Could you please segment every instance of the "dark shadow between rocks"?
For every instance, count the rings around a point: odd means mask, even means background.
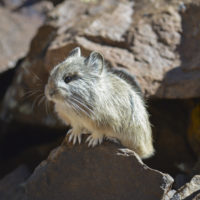
[[[60,145],[62,141],[65,136],[66,131],[53,128],[50,128],[39,126],[14,122],[7,124],[1,121],[0,126],[1,132],[3,131],[6,133],[1,134],[0,143],[0,178],[1,178],[12,171],[16,168],[21,165],[26,165],[31,173],[37,165],[48,156],[49,152],[56,147]]]
[[[182,100],[164,100],[156,99],[148,101],[148,108],[150,115],[150,120],[152,124],[153,135],[154,139],[154,145],[156,152],[154,156],[149,159],[144,161],[147,165],[153,168],[169,174],[176,178],[177,175],[185,175],[188,173],[187,169],[192,167],[196,161],[196,158],[188,142],[187,137],[187,130],[189,122],[188,118],[189,116],[189,112],[188,105],[191,100],[184,101]],[[179,186],[182,184],[178,184]]]

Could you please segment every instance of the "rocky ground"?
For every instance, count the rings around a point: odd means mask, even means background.
[[[200,67],[200,0],[137,0],[133,1],[127,0],[54,0],[44,1],[0,0],[0,51],[0,107],[0,200],[57,200],[100,199],[110,200],[114,199],[125,200],[133,199],[138,200],[195,200],[200,199]],[[147,160],[142,161],[134,152],[114,143],[106,141],[101,145],[93,149],[89,148],[84,144],[73,146],[63,140],[69,127],[64,127],[57,119],[52,110],[52,105],[48,105],[42,100],[44,87],[50,70],[67,56],[70,50],[76,46],[80,46],[85,57],[93,50],[101,52],[110,67],[124,68],[136,76],[138,82],[147,101],[153,133],[156,152],[155,156]]]

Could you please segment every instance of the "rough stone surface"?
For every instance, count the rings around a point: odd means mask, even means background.
[[[71,200],[86,199],[90,200],[91,199],[100,200],[104,199],[115,200],[122,199],[127,200],[131,199],[140,200],[149,200],[162,199],[163,196],[171,187],[173,180],[169,175],[151,169],[145,165],[133,151],[105,142],[104,144],[94,148],[88,148],[85,144],[77,145],[74,147],[70,145],[63,145],[52,151],[47,160],[43,161],[35,170],[24,186],[27,200],[53,200],[57,199],[62,200],[67,199]]]
[[[5,200],[21,200],[24,196],[24,194],[23,189],[20,189],[20,184],[22,184],[30,175],[30,173],[26,167],[27,166],[21,166],[19,167],[11,173],[7,175],[2,179],[0,181],[0,199]]]
[[[34,35],[36,30],[39,25],[38,21],[29,19],[18,14],[12,13],[7,10],[0,7],[0,27],[1,25],[0,36],[1,40],[0,45],[0,52],[1,50],[0,59],[0,72],[2,72],[6,70],[10,67],[14,67],[17,61],[21,58],[25,56],[28,51],[30,41]]]
[[[200,200],[200,193],[198,194],[193,198],[191,199],[194,200]]]
[[[198,199],[198,197],[200,193],[200,175],[195,175],[191,180],[191,181],[183,186],[178,190],[177,191],[174,195],[171,200],[193,200]]]
[[[33,0],[29,1],[19,0],[1,0],[0,3],[0,4],[3,8],[15,13],[17,13],[30,18],[30,17],[33,18],[33,17],[40,21],[42,20],[43,21],[47,12],[53,8],[53,4],[51,1],[45,0]],[[54,0],[56,1],[58,0]]]
[[[166,98],[184,98],[199,97],[200,91],[199,83],[200,79],[200,59],[199,55],[200,49],[200,33],[199,24],[197,20],[200,16],[200,6],[193,4],[189,4],[186,9],[181,15],[182,22],[181,25],[182,27],[181,40],[178,46],[176,47],[178,52],[180,61],[180,65],[172,69],[165,74],[164,78],[163,83],[160,87],[157,93],[158,96]]]

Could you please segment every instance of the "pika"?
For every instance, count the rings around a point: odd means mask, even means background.
[[[73,141],[74,145],[77,141],[81,144],[81,134],[90,133],[86,141],[88,145],[93,147],[102,143],[104,137],[118,139],[124,146],[133,150],[143,159],[150,157],[154,154],[154,150],[152,142],[152,133],[148,115],[144,101],[138,88],[137,83],[132,76],[123,70],[110,70],[105,64],[103,56],[97,52],[93,52],[86,58],[81,55],[81,51],[79,46],[71,51],[66,59],[61,63],[54,67],[50,73],[49,79],[45,87],[45,95],[47,99],[54,102],[55,111],[60,119],[66,124],[70,124],[72,128],[69,132],[69,142]]]

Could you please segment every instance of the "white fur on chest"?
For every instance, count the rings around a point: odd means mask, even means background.
[[[70,124],[73,128],[78,127],[82,129],[87,129],[86,124],[84,122],[83,116],[80,115],[80,112],[79,114],[75,112],[72,108],[62,104],[58,103],[56,103],[55,106],[55,110],[60,119],[66,124],[68,125]]]

